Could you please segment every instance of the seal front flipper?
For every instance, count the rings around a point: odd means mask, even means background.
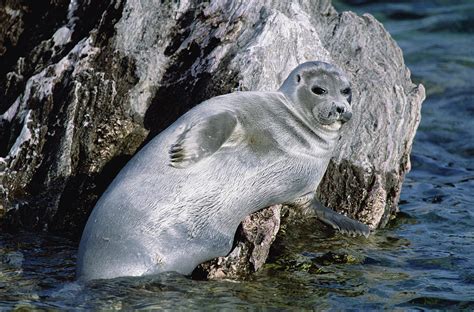
[[[170,165],[177,168],[184,168],[199,161],[204,158],[209,156],[216,152],[229,137],[232,133],[237,123],[236,118],[229,112],[222,112],[199,120],[191,125],[187,125],[183,132],[177,138],[176,142],[172,144],[169,150]]]
[[[361,235],[368,237],[370,233],[370,230],[368,226],[358,221],[352,219],[346,216],[340,214],[331,209],[327,208],[315,199],[314,199],[311,204],[319,220],[344,234],[348,234],[352,236]]]

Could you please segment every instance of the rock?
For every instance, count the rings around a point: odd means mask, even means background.
[[[383,226],[396,209],[404,176],[409,169],[409,155],[413,138],[419,121],[424,89],[411,83],[409,70],[404,65],[401,51],[380,23],[370,15],[358,16],[351,12],[337,13],[328,0],[283,1],[279,0],[252,1],[214,0],[209,3],[189,0],[176,1],[74,1],[44,0],[41,5],[5,1],[0,7],[0,73],[0,216],[5,227],[48,230],[79,237],[88,215],[102,192],[133,154],[150,139],[195,105],[210,97],[236,90],[275,90],[297,64],[309,60],[321,60],[336,63],[349,73],[353,82],[354,116],[341,139],[318,193],[329,207],[357,218],[375,227]],[[202,275],[229,277],[256,270],[261,266],[279,227],[279,209],[272,208],[246,219],[241,237],[229,259],[221,259],[205,265],[212,273]]]
[[[340,64],[350,74],[354,89],[353,100],[359,112],[354,114],[351,127],[346,127],[336,151],[318,191],[319,195],[328,206],[358,218],[375,228],[386,223],[394,212],[397,212],[402,182],[406,173],[410,168],[410,155],[413,139],[420,120],[421,104],[425,97],[424,87],[420,85],[416,86],[410,81],[410,73],[404,64],[402,51],[379,22],[373,16],[366,14],[360,17],[351,12],[345,12],[334,18],[326,20],[325,27],[333,31],[323,33],[322,42],[336,63]]]
[[[231,253],[225,257],[220,257],[204,263],[198,266],[192,274],[193,278],[200,279],[239,279],[247,277],[261,268],[267,259],[271,246],[275,239],[280,227],[280,214],[282,205],[275,205],[247,216],[242,222],[237,232],[235,240],[235,245]]]

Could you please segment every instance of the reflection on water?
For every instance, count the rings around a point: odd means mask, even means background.
[[[166,274],[146,279],[128,278],[97,282],[81,285],[74,282],[74,271],[76,244],[59,238],[34,234],[0,235],[0,310],[25,307],[68,309],[129,309],[174,308],[214,309],[259,307],[336,309],[474,309],[474,139],[474,2],[469,0],[461,1],[395,1],[335,1],[338,10],[350,9],[359,13],[370,12],[382,21],[404,50],[406,61],[412,71],[414,80],[426,85],[428,97],[423,106],[421,123],[414,145],[412,157],[412,171],[407,177],[402,194],[401,211],[399,217],[367,240],[322,233],[316,230],[316,221],[288,228],[287,235],[277,248],[283,250],[283,254],[272,258],[261,272],[248,281],[238,282],[223,281],[215,282],[194,281],[175,274]]]

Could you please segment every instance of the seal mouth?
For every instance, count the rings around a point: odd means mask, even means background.
[[[342,126],[344,124],[350,120],[353,114],[349,111],[344,112],[328,111],[318,111],[316,107],[313,110],[313,115],[322,128],[331,131],[338,131]]]
[[[322,124],[322,127],[328,130],[335,131],[339,130],[342,126],[344,122],[341,120],[337,120],[333,122],[328,124]]]

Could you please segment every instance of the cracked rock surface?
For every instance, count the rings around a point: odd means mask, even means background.
[[[200,1],[77,0],[7,1],[0,3],[0,216],[4,228],[35,230],[46,230],[79,237],[88,216],[98,198],[125,163],[150,139],[168,126],[182,114],[205,99],[237,90],[275,90],[297,64],[310,60],[320,60],[335,63],[344,69],[352,80],[354,117],[345,128],[325,176],[317,191],[318,195],[327,206],[367,223],[373,228],[383,226],[396,211],[403,178],[410,167],[409,156],[414,135],[420,119],[420,110],[424,95],[424,86],[413,84],[398,46],[375,18],[369,15],[359,16],[351,12],[336,13],[329,0],[306,0],[290,1],[274,0],[256,1],[214,0],[204,4]],[[230,277],[257,270],[263,264],[280,225],[280,208],[273,207],[246,218],[231,256],[203,265],[207,277]]]

